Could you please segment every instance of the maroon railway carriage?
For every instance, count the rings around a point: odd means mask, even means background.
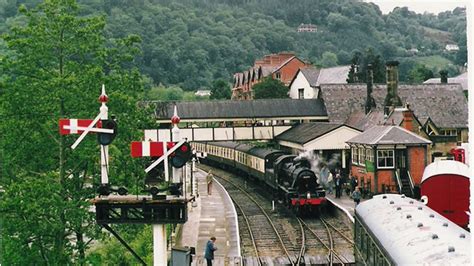
[[[428,206],[439,213],[460,226],[466,228],[469,222],[469,217],[467,213],[469,209],[470,188],[469,169],[467,165],[457,161],[444,160],[434,162],[426,167],[421,182],[421,194]]]

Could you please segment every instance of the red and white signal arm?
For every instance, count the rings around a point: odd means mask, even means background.
[[[141,142],[137,141],[133,141],[135,142],[131,142],[131,155],[133,158],[144,157],[159,157],[163,155],[164,153],[163,144],[167,142],[161,142],[143,141]],[[174,146],[174,142],[168,142],[167,144],[167,148],[169,149]]]
[[[61,135],[78,134],[82,134],[84,131],[93,121],[92,119],[60,119],[59,122],[59,130]],[[95,126],[95,128],[101,128],[102,122],[99,120]]]

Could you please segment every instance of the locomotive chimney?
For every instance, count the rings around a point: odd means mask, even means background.
[[[387,115],[396,107],[403,106],[400,98],[398,95],[398,69],[399,61],[388,61],[386,64],[386,70],[387,90],[387,94],[384,103],[384,114]]]
[[[365,114],[369,113],[371,110],[371,109],[376,107],[375,101],[373,97],[372,98],[373,84],[373,68],[371,64],[368,64],[367,69],[368,67],[367,74],[367,96],[365,106]]]

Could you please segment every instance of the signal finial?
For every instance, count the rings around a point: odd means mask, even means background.
[[[174,109],[174,113],[171,119],[172,124],[176,125],[177,124],[180,122],[180,118],[177,114],[177,107],[175,104]]]
[[[108,97],[105,91],[105,84],[102,84],[102,92],[99,98],[99,101],[102,103],[106,103],[108,101]]]

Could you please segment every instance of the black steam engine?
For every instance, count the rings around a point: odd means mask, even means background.
[[[256,179],[266,184],[278,200],[299,212],[310,212],[317,211],[321,205],[326,204],[325,191],[319,183],[318,178],[311,169],[310,162],[303,158],[299,158],[295,155],[290,155],[282,151],[273,149],[261,148],[246,144],[233,142],[209,142],[205,143],[192,143],[192,145],[198,152],[202,152],[206,154],[204,162],[215,165],[222,168],[234,169],[240,172],[246,173]]]

